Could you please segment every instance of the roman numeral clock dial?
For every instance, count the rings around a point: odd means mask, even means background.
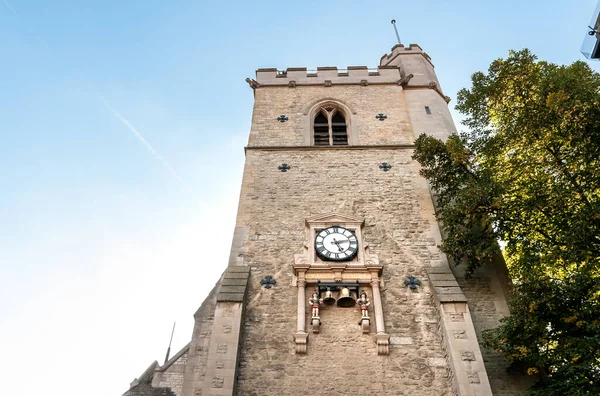
[[[328,261],[344,261],[351,260],[356,256],[358,249],[358,241],[355,234],[347,229],[339,226],[333,226],[322,230],[315,236],[315,249],[318,256],[322,259]]]

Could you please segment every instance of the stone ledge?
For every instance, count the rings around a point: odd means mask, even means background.
[[[250,272],[250,267],[244,266],[231,266],[226,269],[225,276],[226,276],[231,273],[246,273],[246,274]]]
[[[219,291],[219,295],[226,293],[231,294],[231,293],[235,294],[244,293],[246,289],[246,283],[242,284],[244,285],[238,285],[228,286],[222,285]]]
[[[217,297],[217,301],[220,302],[243,302],[244,300],[245,293],[219,293]]]
[[[431,272],[428,276],[430,281],[432,282],[437,281],[452,281],[456,282],[456,278],[455,277],[452,273],[444,274],[431,274]]]
[[[288,151],[292,150],[295,151],[328,150],[363,150],[380,149],[378,150],[386,149],[393,150],[412,149],[416,148],[414,144],[399,144],[397,145],[359,145],[337,146],[295,146],[291,145],[287,146],[258,146],[260,145],[246,146],[244,149],[245,151],[250,150],[279,151]]]
[[[248,273],[229,273],[225,275],[224,279],[247,279],[248,275]]]
[[[468,302],[454,275],[448,267],[429,267],[427,270],[429,280],[431,283],[435,297],[440,303],[459,302]]]
[[[247,283],[247,279],[243,278],[226,278],[222,280],[221,285],[222,286],[243,286],[245,287]]]
[[[250,268],[242,266],[232,266],[227,268],[222,278],[217,296],[217,302],[243,302],[250,272]]]
[[[449,287],[449,286],[442,287],[436,286],[434,284],[433,290],[434,288],[435,293],[439,295],[442,294],[462,294],[462,290],[461,289],[458,285]]]
[[[456,280],[432,280],[430,279],[432,286],[437,287],[459,287],[459,285]]]
[[[436,296],[439,302],[443,303],[448,302],[467,302],[467,299],[462,292],[461,293],[451,294],[436,294]]]
[[[430,274],[452,274],[450,268],[443,266],[445,267],[428,267],[427,269],[427,273]]]

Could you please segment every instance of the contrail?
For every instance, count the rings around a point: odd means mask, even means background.
[[[176,179],[183,183],[184,182],[182,178],[170,164],[154,149],[151,145],[139,132],[136,128],[115,109],[101,96],[100,99],[111,113],[123,123],[148,149],[156,159],[160,161],[173,175]]]
[[[36,36],[37,40],[45,47],[49,50],[53,50],[52,49],[48,43],[40,36],[38,36],[40,35]]]
[[[12,7],[8,1],[9,0],[4,0],[4,3],[8,9],[9,8],[12,12],[16,12],[14,8]]]

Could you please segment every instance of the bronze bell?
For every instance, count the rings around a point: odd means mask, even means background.
[[[356,301],[347,287],[343,287],[340,292],[339,297],[337,301],[337,305],[340,307],[352,307],[356,305]]]
[[[336,300],[333,296],[333,294],[329,288],[328,287],[326,293],[325,291],[325,296],[323,300],[323,303],[327,305],[331,305],[335,304]]]

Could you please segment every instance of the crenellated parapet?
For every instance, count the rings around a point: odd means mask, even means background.
[[[448,103],[450,99],[443,92],[435,72],[434,67],[430,57],[419,45],[411,44],[407,47],[401,44],[393,46],[390,54],[386,54],[381,58],[379,67],[389,67],[393,66],[398,67],[402,76],[412,75],[414,76],[409,85],[409,87],[414,89],[429,88],[434,90]]]
[[[256,79],[247,78],[246,81],[252,89],[267,87],[284,87],[295,88],[299,86],[319,86],[327,88],[336,85],[358,85],[362,86],[375,85],[399,85],[406,89],[430,89],[434,91],[447,103],[451,100],[443,93],[436,75],[430,57],[419,45],[411,44],[407,47],[401,44],[393,47],[390,54],[386,54],[381,58],[379,67],[371,68],[364,66],[352,66],[342,69],[335,67],[319,67],[315,70],[310,70],[305,67],[294,67],[283,70],[275,68],[263,68],[256,70]]]
[[[423,50],[419,45],[415,44],[409,44],[408,48],[401,44],[396,44],[392,49],[390,54],[386,54],[381,57],[380,64],[382,66],[386,66],[392,64],[394,59],[398,56],[403,55],[417,55],[422,57],[433,66],[431,62],[431,57],[426,53]]]
[[[265,68],[256,70],[256,80],[250,80],[256,82],[259,86],[287,86],[293,88],[300,85],[313,85],[328,87],[334,85],[359,85],[382,84],[397,84],[402,77],[398,66],[381,66],[377,68],[369,68],[366,66],[350,66],[345,69],[339,69],[336,67],[318,67],[317,70],[309,70],[305,67],[293,68],[288,68],[284,70],[279,70],[275,68]]]

